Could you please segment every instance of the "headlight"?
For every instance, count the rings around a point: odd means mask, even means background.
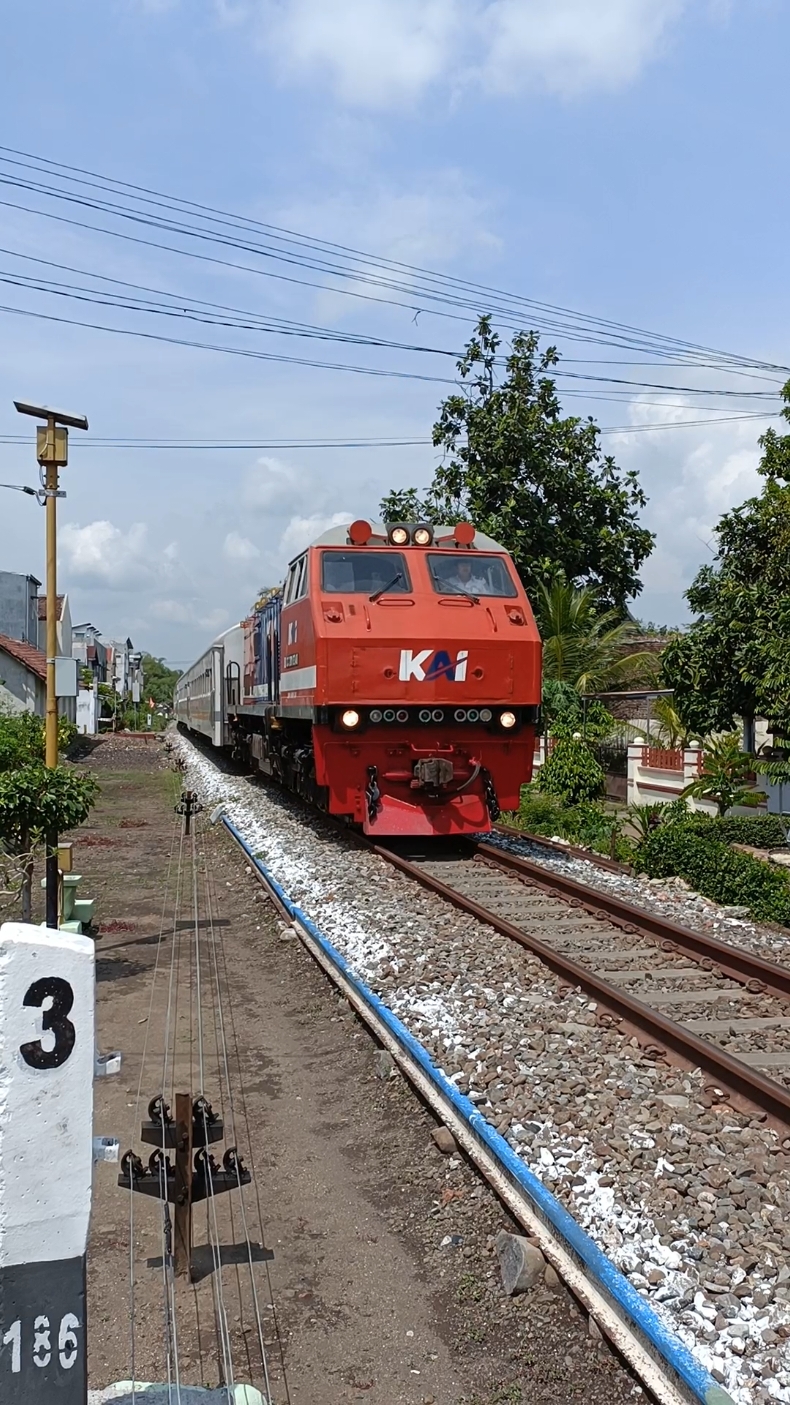
[[[341,717],[341,723],[345,728],[352,729],[359,725],[360,718],[359,714],[356,710],[350,709],[344,712]]]
[[[373,709],[370,713],[370,719],[371,723],[377,724],[382,721],[382,714],[381,710],[377,709]]]
[[[409,718],[408,710],[404,709],[399,709],[397,712],[397,721],[402,724],[408,722]]]
[[[493,715],[491,709],[487,708],[481,709],[479,714],[481,722],[486,723],[490,723]]]
[[[431,545],[433,538],[433,533],[430,527],[423,525],[416,527],[413,533],[413,541],[416,545],[425,546]]]
[[[409,531],[406,526],[398,525],[391,528],[389,534],[389,539],[392,544],[401,546],[409,543]]]
[[[499,722],[502,727],[509,730],[515,726],[517,721],[516,714],[513,712],[508,710],[501,713],[499,717]]]

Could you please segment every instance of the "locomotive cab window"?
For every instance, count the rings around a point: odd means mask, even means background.
[[[517,589],[502,557],[475,553],[446,552],[441,554],[428,554],[428,562],[434,589],[441,594],[462,594],[493,597],[516,597]]]
[[[385,590],[389,593],[403,593],[411,591],[411,582],[404,557],[400,553],[361,550],[357,551],[326,551],[322,553],[322,590],[327,594],[364,594],[369,595]]]
[[[287,605],[303,597],[307,592],[308,577],[307,562],[307,556],[304,555],[291,565],[286,586],[284,602]]]

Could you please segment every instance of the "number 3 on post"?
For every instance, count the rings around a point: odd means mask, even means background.
[[[93,942],[79,935],[12,923],[0,927],[0,1104],[5,1106],[0,1128],[0,1334],[0,1402],[4,1405],[85,1405],[87,1390],[85,1264],[93,1168],[93,1116],[95,957]]]

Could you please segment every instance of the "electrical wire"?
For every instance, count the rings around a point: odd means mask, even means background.
[[[428,438],[313,439],[228,440],[222,439],[165,439],[107,438],[92,436],[86,440],[73,441],[77,449],[124,450],[139,452],[166,451],[190,452],[195,451],[263,451],[356,449],[407,447],[431,447],[434,441]],[[695,411],[710,411],[710,418],[664,421],[642,424],[599,426],[600,434],[627,433],[692,428],[739,421],[762,420],[782,417],[782,411],[758,411],[724,415],[718,413],[719,407],[695,407]],[[0,444],[28,446],[30,439],[22,434],[0,434]],[[690,409],[689,406],[639,400],[639,404],[660,404],[662,408]]]
[[[178,305],[119,295],[97,298],[93,288],[1,270],[0,282],[25,289],[133,311],[184,318],[212,325],[351,344],[459,358],[460,353],[450,349],[399,341],[363,333],[347,332],[254,312],[172,291],[139,284],[30,255],[14,249],[0,248],[0,253],[120,287],[153,294],[158,298],[175,300]],[[740,394],[735,391],[724,392],[708,391],[703,387],[679,387],[607,376],[598,376],[552,368],[552,377],[638,386],[663,390],[683,390],[691,393]],[[215,312],[232,313],[233,319],[214,317]],[[771,382],[778,388],[782,383],[774,378]],[[767,391],[763,396],[772,396],[776,391]],[[754,374],[743,372],[750,379],[755,379]],[[661,367],[661,362],[647,363]]]
[[[359,267],[373,268],[378,276],[372,281],[381,282],[381,270],[396,271],[420,282],[420,291],[435,295],[448,289],[485,296],[487,308],[497,299],[504,298],[522,308],[572,319],[584,325],[609,328],[619,333],[649,338],[658,343],[731,360],[756,364],[752,358],[735,358],[731,355],[610,320],[579,313],[546,303],[379,256],[373,256],[348,247],[314,239],[240,216],[227,216],[227,212],[211,212],[212,208],[157,193],[162,198],[152,199],[142,192],[147,189],[97,175],[95,181],[85,181],[73,175],[82,168],[66,166],[62,163],[46,163],[60,168],[55,171],[6,158],[1,158],[6,165],[25,166],[34,173],[136,201],[136,205],[120,205],[113,201],[88,198],[71,190],[9,175],[1,178],[5,183],[51,198],[69,201],[124,218],[157,225],[175,233],[233,243],[228,236],[194,223],[195,217],[232,230],[262,231],[270,243],[240,246],[257,253],[290,261],[285,249],[297,250],[302,258],[294,260],[321,271],[355,278],[366,277]],[[171,223],[137,208],[140,204],[191,218],[193,224]],[[304,257],[304,252],[331,256],[310,264]]]
[[[115,335],[210,351],[257,360],[347,372],[378,377],[421,381],[455,386],[456,381],[446,378],[411,372],[360,366],[293,357],[246,348],[230,347],[171,337],[141,330],[107,326],[32,310],[0,305],[0,312],[29,318],[101,331]]]
[[[7,147],[0,147],[2,165],[14,168],[0,178],[5,184],[50,200],[64,201],[117,218],[166,230],[169,234],[244,249],[268,260],[291,263],[336,279],[362,282],[407,294],[411,311],[447,312],[449,305],[478,313],[489,310],[500,317],[513,316],[522,324],[526,315],[539,317],[548,330],[589,340],[608,336],[611,344],[647,347],[654,356],[681,355],[689,363],[712,362],[720,369],[763,369],[786,374],[788,369],[774,363],[736,355],[611,320],[578,312],[488,286],[322,240],[194,202]],[[414,309],[415,298],[447,306]],[[120,231],[89,225],[95,231],[117,236]],[[52,216],[54,212],[19,206],[34,214]],[[340,286],[335,291],[359,295],[359,289]],[[36,180],[17,174],[21,169],[43,179]],[[171,253],[193,253],[169,246]],[[89,190],[111,199],[84,194]],[[244,239],[230,237],[243,233]]]

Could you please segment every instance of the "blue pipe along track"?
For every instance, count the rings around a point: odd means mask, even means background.
[[[667,1328],[649,1304],[567,1210],[468,1099],[433,1062],[426,1050],[389,1008],[350,967],[345,959],[302,909],[294,903],[262,860],[255,854],[228,816],[221,814],[222,822],[282,909],[311,940],[322,956],[321,964],[340,984],[354,991],[362,1014],[367,1011],[378,1026],[383,1026],[411,1064],[416,1066],[441,1100],[452,1109],[455,1118],[467,1131],[468,1139],[487,1153],[487,1159],[495,1163],[503,1178],[530,1204],[534,1213],[577,1264],[592,1287],[612,1307],[627,1331],[631,1332],[681,1398],[699,1405],[733,1405],[732,1398],[677,1336]],[[654,1394],[656,1386],[643,1377]],[[622,1351],[622,1340],[614,1343]]]

